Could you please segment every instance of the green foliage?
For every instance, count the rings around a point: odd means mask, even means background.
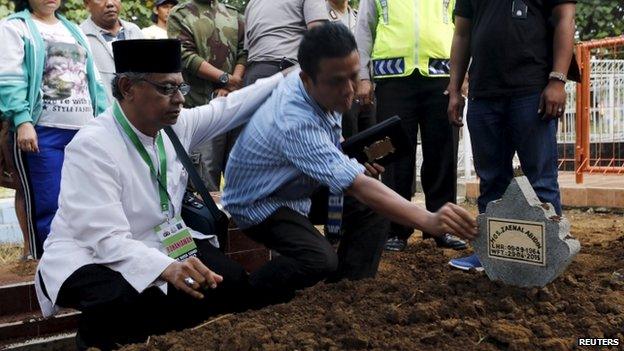
[[[146,1],[142,1],[132,0],[134,1],[123,0],[123,11],[122,15],[125,19],[133,22],[141,28],[149,26],[152,24],[151,18],[153,2],[149,0],[149,6],[146,6]]]
[[[64,3],[62,12],[68,19],[77,24],[79,24],[88,17],[88,13],[84,5],[83,1],[65,1]]]
[[[624,16],[624,0],[579,0],[577,6],[577,11],[576,22],[580,40],[600,39],[601,38],[619,36],[624,33],[624,22],[622,19]]]
[[[8,1],[4,0],[0,0],[0,18],[3,18],[7,16],[13,12],[13,3],[11,3]]]

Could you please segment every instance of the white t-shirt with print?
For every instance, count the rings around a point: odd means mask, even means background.
[[[42,82],[43,111],[37,123],[42,126],[66,129],[79,129],[93,118],[93,108],[88,88],[86,50],[80,45],[61,21],[51,25],[34,20],[46,45],[46,59]]]
[[[168,38],[167,31],[164,29],[154,24],[154,25],[141,29],[145,38],[146,39],[166,39]]]

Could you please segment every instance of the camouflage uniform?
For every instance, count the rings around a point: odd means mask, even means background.
[[[213,91],[219,86],[212,82],[198,77],[197,73],[201,64],[205,61],[225,72],[232,74],[237,64],[247,65],[247,52],[243,49],[244,27],[243,17],[235,8],[222,4],[217,0],[190,0],[174,7],[169,16],[167,28],[169,38],[178,38],[182,43],[183,78],[191,87],[191,91],[185,98],[185,107],[192,107],[204,105],[210,101]],[[192,150],[191,156],[198,167],[199,173],[207,188],[211,191],[218,191],[222,173],[225,168],[225,162],[239,132],[238,129],[212,139]]]
[[[197,72],[202,62],[206,61],[217,68],[232,74],[236,65],[241,64],[246,65],[247,53],[243,50],[244,22],[242,15],[233,7],[222,4],[217,0],[191,0],[176,6],[172,9],[168,22],[167,29],[169,38],[178,38],[182,43],[183,76],[186,82],[191,85],[191,91],[186,97],[185,107],[193,107],[207,104],[215,87],[213,82],[197,77]]]

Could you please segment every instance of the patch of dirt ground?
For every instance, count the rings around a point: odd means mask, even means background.
[[[544,288],[517,288],[490,281],[483,273],[463,272],[451,269],[447,264],[448,259],[466,254],[437,249],[432,242],[415,237],[405,253],[385,253],[377,278],[329,285],[321,284],[301,292],[291,302],[239,314],[223,316],[200,328],[151,337],[147,344],[129,345],[123,350],[349,350],[568,350],[576,348],[577,338],[619,338],[620,346],[624,343],[624,281],[613,274],[617,269],[624,273],[624,225],[622,215],[589,213],[573,210],[566,213],[572,225],[572,234],[582,242],[581,252],[563,275]]]
[[[0,286],[8,285],[11,284],[28,282],[33,281],[38,261],[34,260],[27,260],[23,261],[18,259],[2,263],[0,267]],[[21,247],[17,249],[21,251]]]

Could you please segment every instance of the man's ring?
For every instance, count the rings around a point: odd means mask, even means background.
[[[195,280],[193,279],[194,278],[188,277],[184,279],[184,283],[188,286],[191,287],[195,284]]]

